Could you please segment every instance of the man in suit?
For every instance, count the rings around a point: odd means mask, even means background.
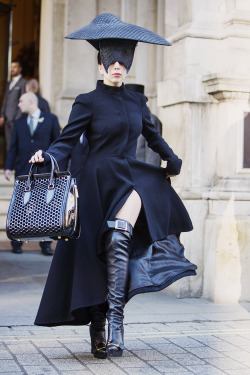
[[[29,174],[30,165],[28,161],[35,152],[40,149],[47,150],[52,142],[60,135],[60,129],[57,117],[52,114],[44,114],[38,107],[38,101],[37,96],[33,93],[26,93],[21,96],[19,102],[19,108],[23,114],[23,116],[15,121],[14,124],[10,147],[7,154],[4,173],[7,180],[10,180],[12,175],[12,171],[15,167],[15,176]],[[52,255],[53,253],[50,247],[50,242],[40,242],[43,255]],[[13,253],[21,253],[22,251],[20,242],[12,241]],[[45,172],[50,171],[50,167],[44,167],[42,171]]]
[[[11,81],[7,83],[5,93],[1,110],[0,121],[0,126],[4,126],[5,130],[6,148],[8,152],[10,144],[13,127],[14,120],[20,117],[22,113],[18,109],[18,103],[21,96],[26,90],[25,86],[27,81],[21,75],[22,70],[22,66],[21,62],[17,60],[13,60],[11,64]]]
[[[38,94],[39,90],[39,85],[38,81],[35,78],[29,79],[26,84],[26,92],[31,92],[35,93],[38,99],[38,106],[41,111],[45,113],[50,113],[50,109],[48,101]]]

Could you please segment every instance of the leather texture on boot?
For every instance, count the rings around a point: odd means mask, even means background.
[[[109,309],[107,313],[108,325],[108,336],[107,353],[108,357],[113,356],[121,356],[124,348],[124,342],[123,335],[124,337],[123,320],[124,318],[123,311],[125,304],[125,296],[127,292],[128,282],[129,247],[131,235],[127,231],[115,230],[110,230],[106,235],[105,241],[106,249],[106,258],[108,278],[108,299]]]

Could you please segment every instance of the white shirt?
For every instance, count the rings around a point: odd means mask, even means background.
[[[17,76],[12,79],[9,86],[9,90],[13,90],[12,89],[16,84],[18,80],[23,76],[21,74]]]
[[[35,132],[38,122],[38,121],[40,117],[41,111],[39,108],[32,114],[33,124],[33,132]],[[30,120],[31,116],[32,115],[28,115],[27,120],[27,125],[29,125]]]

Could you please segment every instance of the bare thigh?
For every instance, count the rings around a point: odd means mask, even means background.
[[[128,221],[134,228],[135,224],[139,215],[141,208],[141,199],[138,193],[134,190],[133,190],[120,210],[117,212],[116,217],[117,218]]]

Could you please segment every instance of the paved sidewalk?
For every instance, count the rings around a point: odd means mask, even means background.
[[[144,374],[156,375],[160,374],[183,375],[197,374],[204,375],[226,374],[231,375],[250,375],[250,321],[249,304],[233,305],[216,305],[204,299],[177,299],[168,295],[165,291],[136,296],[126,306],[125,317],[125,340],[126,350],[122,358],[101,360],[94,359],[90,352],[90,344],[88,327],[35,327],[33,323],[50,263],[51,258],[41,255],[39,251],[27,251],[20,255],[13,254],[8,251],[0,251],[0,375],[31,374],[41,375],[48,374],[118,375],[123,374],[131,375]]]

